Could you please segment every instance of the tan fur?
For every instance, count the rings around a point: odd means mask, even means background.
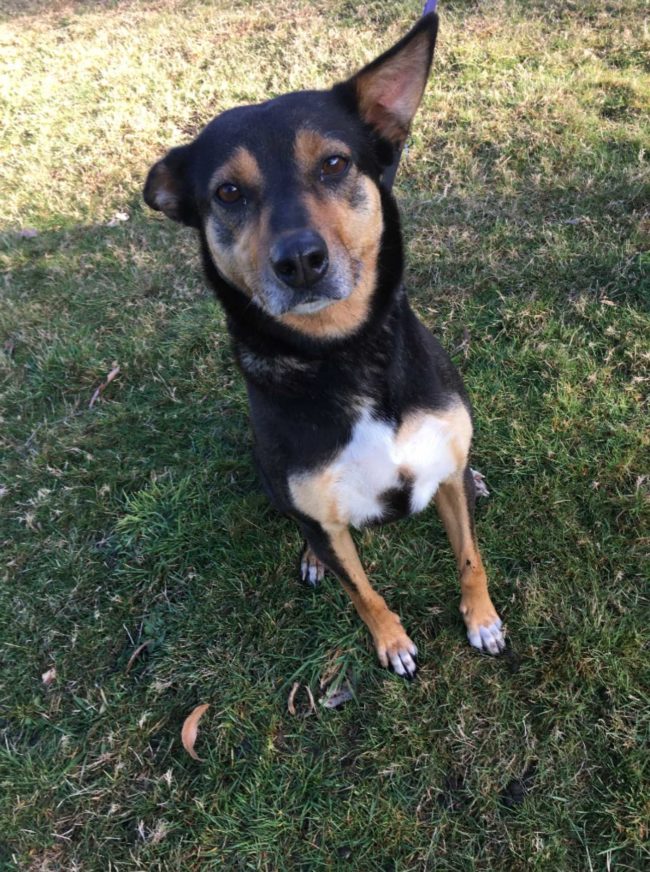
[[[297,132],[294,147],[294,156],[298,167],[305,176],[317,171],[321,162],[328,157],[339,154],[347,156],[349,152],[349,147],[335,138],[326,137],[316,131],[305,128]]]
[[[378,67],[359,74],[355,80],[361,115],[366,122],[377,128],[383,136],[398,145],[402,145],[408,133],[410,124],[422,97],[426,82],[427,61],[429,52],[429,38],[426,33],[422,33],[412,41],[400,52]]]
[[[373,590],[360,562],[352,539],[334,493],[335,477],[331,469],[327,468],[310,474],[290,478],[289,486],[294,505],[304,514],[320,523],[328,534],[336,555],[356,587],[348,591],[359,614],[371,631],[381,661],[385,666],[389,655],[410,643],[396,615],[388,609],[384,600]],[[436,417],[446,420],[452,430],[452,449],[458,461],[457,471],[452,479],[440,486],[436,502],[458,560],[461,573],[462,594],[461,608],[468,626],[483,622],[495,612],[487,593],[487,584],[481,559],[472,537],[466,500],[462,484],[472,432],[471,416],[461,402],[449,409],[436,413]],[[396,442],[408,440],[422,426],[424,417],[433,415],[431,411],[420,410],[406,417],[396,434]],[[412,471],[405,465],[399,469],[405,478],[412,477]]]
[[[260,190],[263,186],[263,177],[255,156],[246,148],[240,145],[233,153],[229,159],[214,172],[210,182],[210,189],[213,193],[221,184],[228,183],[244,186],[249,189]]]
[[[174,175],[164,161],[160,161],[152,170],[152,178],[150,182],[150,186],[153,193],[153,205],[172,219],[178,219],[178,198],[177,181]]]
[[[235,239],[234,244],[230,245],[221,245],[218,234],[212,222],[208,221],[206,228],[206,238],[213,260],[219,271],[225,278],[249,296],[255,296],[259,285],[258,272],[260,240],[260,231],[259,222],[247,223],[243,230]]]
[[[294,329],[318,338],[338,338],[350,334],[366,319],[372,294],[376,284],[376,273],[383,222],[379,192],[370,179],[361,175],[353,182],[362,186],[365,197],[365,206],[352,209],[344,197],[323,195],[318,197],[312,193],[307,193],[304,198],[311,224],[325,239],[333,261],[339,252],[346,255],[359,265],[360,275],[355,287],[347,299],[338,301],[317,313],[300,315],[288,313],[280,319]]]
[[[459,471],[463,471],[467,462],[473,431],[471,416],[464,405],[459,402],[447,410],[433,412],[425,410],[420,410],[405,417],[395,436],[396,443],[404,442],[411,438],[423,424],[426,418],[433,416],[437,419],[446,423],[452,432],[451,449]],[[414,475],[406,464],[401,470],[408,476]]]
[[[322,524],[330,526],[344,523],[344,519],[341,518],[333,491],[335,482],[334,475],[328,468],[313,474],[294,476],[289,479],[289,488],[295,506],[304,514]]]
[[[221,245],[218,232],[209,218],[206,225],[206,235],[208,246],[216,266],[224,277],[252,298],[260,293],[260,267],[262,252],[268,236],[268,210],[263,210],[257,219],[247,221],[239,233],[235,234],[234,243],[230,245]],[[227,182],[243,186],[249,190],[260,190],[263,186],[263,176],[255,158],[245,147],[238,147],[229,160],[215,171],[210,182],[210,189],[214,192],[221,185]]]
[[[460,576],[461,592],[460,610],[468,630],[474,630],[481,626],[488,626],[497,620],[498,616],[488,593],[487,578],[480,554],[472,532],[463,480],[463,472],[459,471],[455,476],[440,485],[435,498],[436,506],[444,525],[455,555]]]
[[[331,466],[314,472],[292,476],[289,480],[289,488],[294,504],[302,513],[324,525],[348,524],[349,520],[339,507],[334,489],[337,482]],[[426,418],[434,417],[447,423],[452,433],[450,444],[455,461],[457,474],[462,475],[466,465],[472,436],[472,422],[468,411],[462,403],[458,402],[448,410],[441,411],[419,410],[405,417],[395,435],[396,444],[406,441],[412,437],[423,424]],[[415,478],[414,471],[406,464],[402,464],[399,468],[400,475],[406,480]]]
[[[323,524],[324,528],[329,537],[331,546],[338,559],[355,587],[344,585],[350,596],[357,612],[368,628],[372,636],[379,659],[383,666],[388,666],[390,656],[404,649],[408,650],[412,643],[402,626],[399,616],[391,611],[383,598],[372,587],[365,573],[349,530],[344,526]]]

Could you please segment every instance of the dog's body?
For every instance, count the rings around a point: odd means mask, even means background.
[[[459,375],[443,348],[412,313],[402,283],[403,258],[399,218],[394,200],[382,183],[382,175],[402,145],[425,86],[435,43],[437,17],[428,15],[396,46],[348,81],[326,92],[300,92],[222,113],[191,144],[173,150],[149,172],[144,196],[150,206],[200,230],[205,271],[226,310],[237,359],[246,380],[260,476],[275,507],[296,519],[306,540],[301,566],[303,580],[316,584],[327,566],[340,578],[373,636],[380,661],[402,675],[414,675],[416,650],[396,616],[368,583],[348,528],[392,520],[423,509],[434,497],[455,552],[461,578],[461,606],[472,645],[495,654],[504,648],[502,625],[491,602],[473,530],[474,483],[467,463],[472,432],[469,403]]]

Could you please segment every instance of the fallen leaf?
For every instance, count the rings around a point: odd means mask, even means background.
[[[475,486],[477,496],[489,497],[490,493],[487,487],[485,477],[482,473],[472,468],[471,471]]]
[[[350,682],[346,680],[342,685],[323,696],[320,700],[320,704],[324,707],[330,709],[335,709],[346,703],[354,698],[354,694]]]
[[[121,370],[117,363],[107,376],[105,381],[95,390],[89,403],[88,408],[92,408],[97,400],[98,400],[101,394],[106,388],[117,376]]]
[[[198,724],[205,711],[209,708],[209,704],[201,704],[195,708],[185,720],[181,732],[181,740],[184,748],[191,757],[197,761],[202,762],[194,750],[194,745],[196,741],[198,730]]]
[[[149,639],[142,643],[132,654],[126,666],[125,673],[128,674],[135,661],[142,652],[153,643],[154,640]]]
[[[50,686],[55,680],[57,676],[56,669],[57,668],[53,667],[48,670],[42,674],[42,681],[45,686]]]
[[[125,212],[121,211],[117,211],[113,216],[107,223],[106,226],[110,227],[114,227],[129,220],[129,214]]]
[[[320,690],[324,690],[327,686],[331,684],[341,670],[343,664],[340,659],[341,651],[340,649],[336,649],[332,656],[332,661],[326,669],[319,681]]]
[[[295,697],[298,690],[300,686],[300,682],[295,682],[292,687],[288,699],[287,707],[289,712],[292,716],[296,716],[296,711],[294,703]]]
[[[169,826],[166,821],[162,820],[157,822],[155,829],[150,834],[148,840],[153,844],[159,844],[167,835],[169,831]]]

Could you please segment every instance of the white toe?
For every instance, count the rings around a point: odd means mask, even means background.
[[[413,675],[416,671],[417,667],[411,656],[408,652],[401,652],[400,656],[403,664],[407,671]]]
[[[397,675],[403,676],[406,671],[399,655],[397,654],[391,654],[390,657],[391,664],[393,669]]]
[[[496,655],[502,652],[505,648],[505,638],[502,629],[502,620],[498,619],[487,627],[481,627],[476,630],[468,631],[468,639],[471,645],[477,649],[486,651],[492,655]]]

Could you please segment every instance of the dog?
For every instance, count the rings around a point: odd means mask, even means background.
[[[438,16],[429,13],[389,50],[332,90],[293,92],[262,103],[229,109],[212,120],[191,143],[174,148],[148,171],[143,200],[152,208],[198,231],[205,273],[225,310],[236,359],[247,386],[257,465],[264,488],[276,508],[296,521],[305,540],[300,563],[302,580],[316,586],[327,568],[338,577],[370,632],[381,664],[410,679],[417,673],[417,650],[398,617],[371,585],[357,553],[349,528],[390,521],[421,511],[434,499],[456,557],[461,587],[460,607],[471,646],[494,655],[505,649],[504,628],[490,598],[473,525],[475,486],[468,462],[472,432],[471,407],[460,376],[444,349],[412,312],[403,283],[403,250],[398,209],[384,179],[403,147],[429,75],[438,29]]]

